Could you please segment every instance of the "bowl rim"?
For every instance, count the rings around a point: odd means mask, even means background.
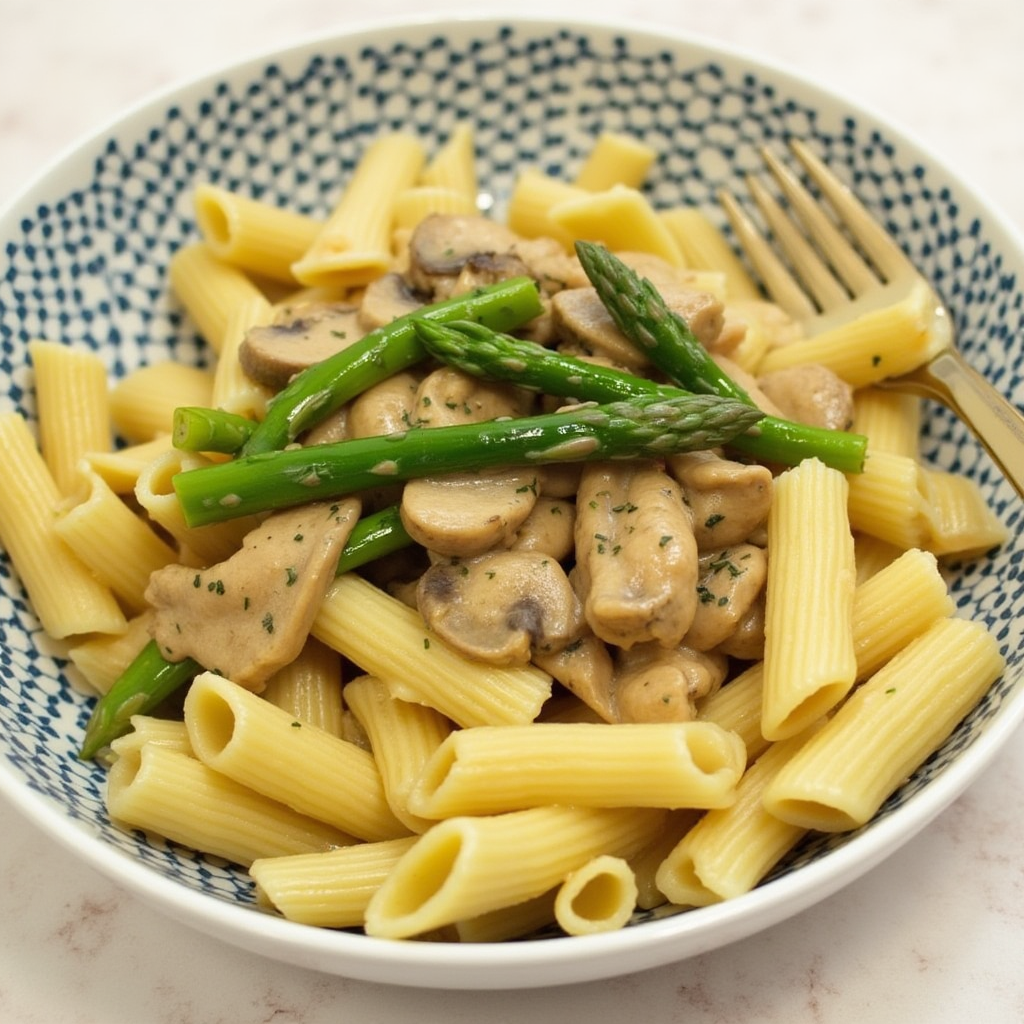
[[[826,856],[735,899],[646,921],[640,926],[599,935],[525,940],[498,944],[449,944],[395,941],[302,925],[190,889],[107,842],[15,775],[6,758],[0,760],[0,794],[39,828],[113,882],[182,923],[250,951],[298,965],[369,981],[428,988],[520,988],[580,982],[662,965],[715,949],[785,920],[858,879],[924,829],[992,763],[1024,720],[1024,695],[1020,688],[981,729],[985,742],[972,742],[947,767],[894,813],[874,823]],[[481,29],[500,23],[532,30],[620,33],[652,45],[696,49],[709,58],[743,64],[796,92],[843,104],[886,130],[911,158],[935,167],[985,215],[992,234],[1024,260],[1024,235],[983,191],[962,178],[950,160],[937,154],[911,131],[865,102],[757,52],[650,20],[604,16],[564,19],[538,13],[522,17],[487,8],[473,13],[464,11],[368,18],[302,35],[281,45],[263,48],[197,75],[185,76],[147,93],[58,151],[0,210],[0,236],[19,212],[36,203],[105,139],[161,112],[170,104],[226,78],[250,76],[270,60],[298,58],[332,46],[353,46],[362,38],[411,30]],[[463,972],[457,980],[438,970],[456,968]]]

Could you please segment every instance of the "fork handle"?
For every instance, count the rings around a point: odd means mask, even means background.
[[[887,382],[894,389],[910,392],[941,402],[957,414],[981,442],[1020,496],[1024,500],[1024,414],[995,389],[991,383],[969,365],[956,350],[943,351],[918,370]]]

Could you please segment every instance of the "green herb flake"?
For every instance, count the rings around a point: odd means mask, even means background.
[[[659,547],[663,548],[672,541],[673,538],[672,535],[662,535],[659,541]]]
[[[295,567],[289,566],[286,570],[286,586],[291,587],[298,581],[298,572]]]
[[[274,630],[274,621],[272,613],[268,612],[264,616],[262,620],[262,628],[269,634],[273,634]]]
[[[725,519],[725,515],[720,513],[716,513],[711,515],[706,519],[704,524],[705,528],[712,529],[722,521]]]
[[[424,650],[429,650],[431,645],[429,638],[425,637],[423,641],[423,646]]]

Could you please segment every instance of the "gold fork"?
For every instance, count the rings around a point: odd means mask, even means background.
[[[969,427],[1019,494],[1024,499],[1024,415],[971,366],[956,348],[952,319],[943,301],[890,236],[867,211],[848,186],[841,182],[806,145],[796,140],[789,145],[832,212],[828,212],[789,166],[767,149],[761,153],[788,206],[788,212],[757,177],[748,177],[748,187],[774,242],[774,247],[732,195],[724,191],[719,198],[739,241],[770,297],[804,326],[807,336],[823,338],[857,318],[866,323],[874,312],[903,308],[924,313],[920,342],[904,347],[887,366],[895,371],[871,381],[874,385],[924,396],[946,405]],[[785,262],[775,253],[776,246],[785,257]]]

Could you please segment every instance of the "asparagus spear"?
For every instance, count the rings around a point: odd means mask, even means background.
[[[668,309],[655,287],[602,246],[582,241],[576,243],[576,250],[585,271],[613,320],[625,336],[647,355],[651,362],[676,384],[695,393],[716,394],[752,404],[747,392],[719,367],[692,333],[682,317]],[[736,446],[761,457],[788,462],[817,453],[826,461],[826,453],[818,453],[805,444],[807,428],[776,417],[765,417],[760,423],[757,437],[736,438]],[[848,452],[840,452],[843,464],[828,463],[847,472],[862,472],[867,439],[857,435],[836,435],[859,440],[840,443],[852,446]],[[786,451],[793,452],[786,460],[760,453]],[[830,450],[836,454],[834,437]]]
[[[242,448],[256,427],[256,422],[245,417],[218,409],[190,406],[175,408],[173,419],[172,440],[174,447],[180,450],[196,452],[216,452],[226,454],[233,454]]]
[[[151,640],[144,647],[107,693],[98,700],[87,725],[79,757],[84,760],[90,760],[115,739],[129,731],[132,715],[151,713],[160,703],[202,671],[202,666],[190,658],[172,663],[163,657],[156,642]],[[391,506],[378,512],[362,517],[353,528],[338,563],[336,575],[348,572],[411,543],[411,539],[401,523],[398,506]]]
[[[548,349],[534,343],[495,332],[481,325],[457,320],[445,324],[417,319],[415,327],[427,351],[436,358],[474,376],[508,382],[527,389],[583,401],[608,402],[647,394],[680,395],[684,391]],[[844,472],[859,472],[863,466],[867,438],[861,435],[815,427],[767,416],[759,422],[757,431],[737,435],[729,444],[764,461],[792,465],[812,456]]]
[[[198,663],[188,658],[178,662],[170,662],[163,658],[156,641],[151,640],[144,647],[107,693],[101,697],[94,708],[87,726],[79,757],[88,761],[115,739],[129,731],[131,727],[130,719],[133,715],[151,713],[161,702],[203,670]]]
[[[264,453],[176,474],[172,482],[187,524],[199,526],[235,517],[337,496],[412,478],[495,466],[634,457],[660,457],[671,453],[718,446],[755,425],[764,415],[752,406],[715,396],[682,395],[668,398],[659,394],[532,417],[426,429],[419,428],[396,434]]]
[[[408,314],[371,332],[359,341],[298,374],[268,405],[266,416],[241,448],[241,454],[247,456],[280,449],[293,442],[299,435],[372,385],[416,363],[425,356]],[[468,294],[423,307],[415,315],[439,320],[466,319],[478,321],[498,330],[511,330],[527,322],[542,311],[536,284],[532,278],[523,276],[506,280]]]
[[[339,559],[335,575],[341,575],[413,543],[401,520],[399,505],[393,505],[360,518],[353,528]]]

